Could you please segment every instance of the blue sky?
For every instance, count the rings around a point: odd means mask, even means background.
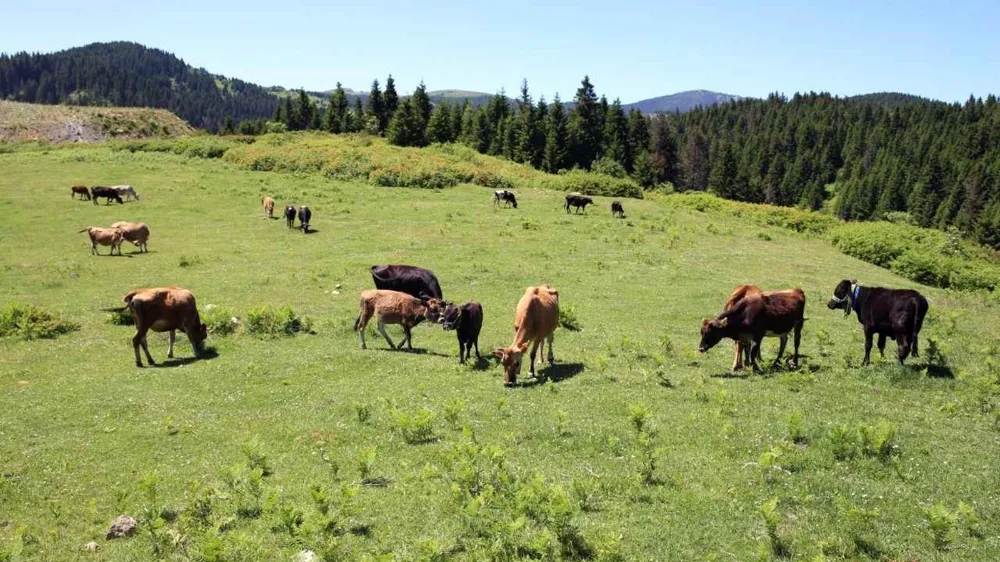
[[[338,81],[351,88],[367,89],[373,79],[393,75],[401,92],[409,92],[422,78],[430,90],[457,88],[514,94],[525,77],[534,95],[571,97],[583,74],[589,74],[599,93],[628,102],[684,90],[706,89],[747,96],[766,96],[769,92],[826,91],[842,95],[882,91],[900,91],[950,101],[1000,92],[1000,3],[984,1],[954,2],[829,2],[806,7],[805,2],[638,2],[627,0],[536,5],[514,0],[477,5],[459,1],[416,2],[356,1],[347,3],[312,1],[263,2],[256,0],[145,2],[50,0],[43,2],[4,0],[0,52],[47,52],[98,41],[129,40],[173,52],[192,65],[265,85],[329,89]]]

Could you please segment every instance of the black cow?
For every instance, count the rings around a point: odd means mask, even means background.
[[[460,307],[450,303],[446,307],[439,321],[445,330],[456,330],[459,346],[459,362],[464,363],[470,356],[474,345],[477,359],[481,358],[478,348],[478,339],[483,322],[483,308],[478,302],[470,301]]]
[[[494,207],[499,206],[502,200],[504,203],[504,207],[512,206],[517,210],[518,204],[514,193],[508,190],[497,190],[495,192],[493,201]]]
[[[620,201],[612,201],[611,207],[612,217],[625,218],[625,213],[622,205]]]
[[[299,208],[298,213],[298,217],[300,222],[300,226],[304,233],[308,233],[311,216],[311,210],[306,206],[304,205]]]
[[[296,215],[296,208],[291,205],[285,206],[284,213],[283,213],[286,220],[287,227],[290,229],[294,227],[294,223]]]
[[[575,193],[567,194],[565,208],[568,214],[570,206],[574,207],[577,212],[582,208],[585,213],[586,209],[586,205],[593,204],[593,199],[590,197]]]
[[[853,310],[862,325],[865,337],[865,355],[862,365],[870,365],[870,355],[874,335],[879,334],[878,345],[880,353],[884,358],[884,349],[887,335],[897,342],[897,358],[901,365],[911,351],[914,357],[919,357],[918,336],[929,306],[925,297],[915,290],[859,286],[856,281],[851,281],[844,279],[836,286],[832,299],[827,303],[830,310],[843,309],[847,318]]]
[[[420,299],[435,298],[443,301],[443,295],[437,277],[429,270],[419,267],[404,265],[376,265],[371,267],[371,273],[376,289],[399,291]]]
[[[99,186],[93,186],[91,189],[92,200],[95,205],[97,205],[97,197],[106,197],[106,204],[110,204],[112,199],[116,201],[120,204],[123,204],[123,201],[117,190],[109,187]]]

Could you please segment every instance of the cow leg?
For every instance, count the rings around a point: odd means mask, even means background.
[[[477,360],[481,358],[480,353],[478,349],[478,339],[476,339],[469,347],[469,351],[471,351],[472,344],[473,346],[474,344]],[[468,352],[467,355],[468,357]]]
[[[535,365],[536,355],[541,340],[535,341],[532,345],[530,353],[530,369],[529,373],[532,378],[536,377]]]
[[[459,363],[464,365],[465,361],[465,349],[466,343],[459,339]]]
[[[135,362],[137,367],[143,367],[142,363],[139,349],[141,344],[143,340],[143,331],[140,326],[137,325],[137,331],[132,340],[134,351],[135,358]],[[152,361],[149,362],[152,364]]]
[[[870,354],[873,342],[873,337],[874,333],[872,329],[865,327],[864,331],[865,341],[865,353],[863,361],[861,366],[866,366],[870,364]]]
[[[881,356],[884,360],[884,350],[886,343],[886,336],[884,333],[880,333],[877,342],[877,346]]]
[[[360,343],[362,349],[366,349],[365,337],[364,333],[366,329],[365,325],[359,325],[357,330],[359,334]]]
[[[910,337],[906,335],[902,335],[899,340],[897,355],[900,365],[903,365],[905,360],[909,355],[911,350]]]
[[[734,344],[734,362],[731,370],[735,372],[743,369],[743,365],[742,359],[743,355],[743,347],[740,341],[736,341]]]
[[[170,330],[168,334],[168,349],[167,358],[174,358],[175,330]]]
[[[788,337],[787,333],[779,337],[779,348],[778,353],[773,363],[773,367],[779,367],[781,363],[781,359],[785,350],[787,343]]]
[[[758,361],[760,356],[759,351],[760,344],[761,346],[762,337],[754,336],[751,342],[750,362],[754,372],[758,374],[761,370]]]
[[[387,334],[385,330],[385,326],[383,322],[379,321],[377,327],[379,332],[384,338],[391,349],[396,349],[394,344]]]
[[[550,365],[553,365],[555,362],[553,348],[554,334],[550,334],[547,338],[548,344],[548,353],[547,358]]]
[[[800,344],[802,327],[803,327],[801,322],[795,326],[794,331],[794,338],[793,345],[794,343],[792,362],[791,366],[794,369],[798,367],[799,349]]]
[[[407,346],[407,349],[412,351],[412,344],[411,339],[412,335],[410,326],[404,325],[403,326],[405,342]],[[400,342],[399,348],[402,348],[403,342]]]

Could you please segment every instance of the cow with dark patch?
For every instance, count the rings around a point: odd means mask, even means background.
[[[370,270],[376,289],[399,291],[421,299],[432,298],[443,300],[443,295],[438,280],[433,272],[423,268],[406,265],[373,265]]]
[[[311,210],[306,206],[304,205],[298,209],[298,216],[300,223],[300,227],[304,233],[308,233],[311,217]]]
[[[289,205],[285,207],[283,214],[286,220],[287,227],[290,229],[294,227],[294,223],[296,215],[296,209],[293,205]]]
[[[107,199],[106,204],[111,204],[112,199],[116,201],[120,204],[124,203],[118,191],[110,187],[98,186],[93,186],[91,189],[92,201],[96,206],[98,197],[104,197]]]
[[[518,205],[515,194],[508,190],[497,190],[494,195],[493,204],[495,208],[503,202],[503,206],[507,207],[512,205],[514,209],[517,209]]]
[[[874,335],[878,335],[878,349],[883,358],[886,338],[890,337],[897,342],[897,358],[901,365],[912,351],[914,357],[919,357],[918,336],[929,306],[925,297],[915,290],[903,289],[891,289],[879,287],[865,287],[845,279],[835,287],[833,297],[828,303],[830,310],[843,309],[847,318],[853,310],[862,326],[865,337],[865,354],[862,365],[870,365],[870,356]]]
[[[477,302],[471,301],[459,307],[452,303],[447,304],[443,313],[440,318],[440,323],[445,330],[456,330],[459,347],[459,363],[464,363],[471,355],[473,345],[475,349],[477,360],[481,357],[478,348],[478,339],[483,323],[483,307]]]
[[[760,344],[765,336],[775,336],[780,338],[780,346],[774,365],[779,366],[784,352],[789,334],[794,332],[794,345],[792,361],[793,369],[798,363],[798,353],[804,319],[805,296],[801,288],[767,293],[748,293],[729,308],[714,319],[706,319],[702,321],[700,352],[705,353],[725,337],[741,343],[749,349],[749,360],[755,372],[760,370],[758,362]]]
[[[565,209],[568,214],[571,206],[573,206],[577,212],[582,209],[585,213],[587,205],[593,204],[593,198],[576,193],[572,193],[565,196]]]
[[[622,205],[620,201],[612,201],[611,208],[612,216],[615,217],[625,219],[625,213]]]

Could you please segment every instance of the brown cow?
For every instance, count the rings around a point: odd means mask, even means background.
[[[262,199],[265,216],[267,218],[273,218],[273,214],[275,203],[271,197],[267,196]]]
[[[554,364],[553,346],[554,332],[559,322],[558,292],[548,285],[540,287],[528,287],[519,302],[516,309],[514,327],[515,334],[513,343],[508,348],[496,348],[493,353],[500,358],[504,371],[504,383],[509,386],[515,384],[521,368],[523,354],[531,342],[530,363],[530,375],[535,378],[535,357],[540,344],[544,353],[544,341],[548,341],[548,362]]]
[[[436,323],[445,306],[444,302],[433,298],[420,299],[401,292],[386,290],[366,290],[361,293],[359,304],[359,315],[354,324],[354,330],[358,331],[362,349],[367,349],[364,335],[366,327],[372,316],[376,317],[378,330],[392,349],[402,349],[404,342],[411,351],[411,329],[426,319]],[[387,324],[399,324],[403,326],[404,338],[396,347],[383,328]]]
[[[110,255],[113,255],[116,248],[118,249],[118,255],[122,255],[120,247],[122,240],[122,235],[120,231],[114,228],[91,227],[80,231],[78,233],[87,232],[92,243],[92,254],[96,255],[100,255],[97,249],[98,244],[105,246],[111,246]]]
[[[759,296],[763,294],[758,287],[751,285],[738,285],[724,305],[724,311],[730,310],[738,301],[747,296]],[[741,341],[737,340],[734,342],[735,354],[732,370],[737,371],[742,370],[744,357],[747,363],[751,363],[751,358],[749,355],[750,348],[743,345]]]
[[[131,291],[122,298],[132,316],[137,330],[132,340],[137,367],[142,367],[139,349],[141,345],[150,366],[156,365],[148,350],[146,335],[150,329],[156,332],[169,332],[168,358],[173,358],[173,350],[176,330],[181,330],[187,335],[196,356],[201,356],[204,350],[204,342],[207,337],[207,327],[200,319],[194,296],[188,290],[176,287],[163,287]]]
[[[71,187],[71,199],[75,199],[75,195],[79,194],[82,200],[91,200],[89,190],[86,186],[80,185],[75,185]]]
[[[779,365],[787,343],[788,334],[794,331],[794,348],[792,362],[793,368],[798,364],[798,351],[804,319],[805,295],[801,289],[761,293],[755,288],[749,287],[744,290],[744,297],[734,301],[731,307],[713,320],[706,319],[702,321],[700,352],[707,352],[723,338],[731,338],[750,348],[748,360],[755,371],[759,371],[759,347],[764,336],[774,336],[780,338],[779,352],[774,362],[775,366]]]
[[[147,243],[149,236],[149,229],[145,223],[116,222],[111,225],[111,227],[120,231],[123,239],[132,243],[139,248],[140,253],[148,251],[147,247]]]

